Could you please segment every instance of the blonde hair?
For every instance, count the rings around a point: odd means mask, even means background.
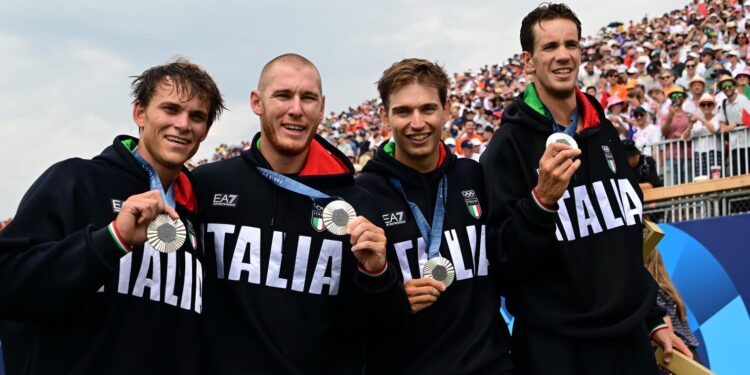
[[[659,287],[673,299],[676,305],[678,317],[682,321],[687,321],[687,316],[685,306],[683,301],[677,289],[674,285],[665,267],[661,256],[658,250],[655,247],[646,260],[645,265],[648,271],[656,281]]]

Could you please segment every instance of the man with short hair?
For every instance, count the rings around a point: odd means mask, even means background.
[[[380,113],[383,124],[393,129],[393,139],[381,146],[374,158],[369,161],[356,183],[372,193],[385,213],[389,263],[401,270],[399,278],[405,285],[412,313],[403,332],[389,341],[370,347],[368,374],[509,374],[512,369],[509,334],[500,312],[500,275],[494,267],[490,267],[484,233],[484,191],[481,168],[477,162],[456,158],[440,140],[440,127],[448,116],[450,105],[446,95],[450,82],[442,67],[425,60],[410,58],[396,63],[386,70],[378,81],[378,88],[383,104]],[[450,272],[450,280],[443,279],[435,268],[437,264]]]
[[[748,131],[741,131],[742,128],[747,128],[747,125],[750,120],[745,119],[750,115],[750,100],[737,92],[737,87],[736,82],[730,75],[723,75],[717,78],[718,88],[727,96],[720,101],[717,111],[719,115],[720,131],[723,134],[729,134],[729,140],[731,163],[730,176],[748,173],[747,162],[750,152],[750,148],[747,141]]]
[[[476,139],[483,140],[482,136],[476,132],[476,123],[471,119],[467,119],[463,126],[462,133],[460,136],[456,138],[456,152],[460,155],[464,155],[463,145],[464,141],[471,141],[472,139]]]
[[[124,135],[117,136],[112,144],[93,160],[69,159],[50,167],[34,184],[23,198],[13,222],[0,233],[0,318],[25,323],[15,335],[2,337],[9,373],[40,374],[74,373],[83,374],[200,374],[201,370],[202,259],[191,220],[198,208],[189,173],[183,164],[193,156],[224,107],[220,92],[212,79],[202,68],[182,58],[170,63],[148,69],[133,81],[133,119],[137,126],[140,139]],[[153,220],[158,237],[146,236]]]
[[[658,374],[648,337],[664,346],[670,357],[675,338],[662,319],[666,312],[656,306],[657,285],[642,265],[642,195],[634,175],[629,171],[621,142],[598,103],[575,88],[580,58],[580,20],[565,4],[543,4],[527,15],[521,23],[521,42],[526,69],[535,79],[503,113],[503,126],[493,138],[482,159],[489,207],[487,222],[488,249],[501,261],[492,263],[508,281],[507,306],[515,318],[513,330],[513,356],[516,372],[525,374]]]
[[[364,365],[363,343],[367,340],[394,334],[408,316],[408,302],[394,268],[386,263],[385,232],[372,222],[382,223],[379,202],[362,189],[354,185],[354,167],[346,156],[315,133],[325,111],[320,73],[312,62],[298,54],[285,54],[272,59],[262,69],[256,90],[251,93],[250,102],[253,112],[260,117],[261,131],[253,138],[251,147],[236,158],[206,165],[195,169],[200,201],[207,203],[200,216],[205,232],[206,280],[205,287],[206,321],[206,372],[213,374],[257,373],[262,374],[310,373],[333,374],[360,374]]]

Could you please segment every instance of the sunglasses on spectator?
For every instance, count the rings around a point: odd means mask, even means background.
[[[665,76],[659,76],[658,79],[666,80],[672,77],[673,76],[667,75]]]
[[[645,114],[639,113],[640,114],[635,114],[634,117],[637,118],[641,118],[645,117]]]
[[[696,66],[696,64],[686,64],[685,67],[688,68],[695,68]]]
[[[714,106],[714,103],[708,102],[704,102],[706,103],[700,103],[700,107],[705,108],[709,108]]]
[[[684,97],[684,94],[680,92],[676,93],[674,93],[669,95],[670,100],[671,99],[675,99],[682,98]]]
[[[733,88],[735,85],[732,83],[726,83],[728,84],[721,85],[720,88],[722,90],[724,90],[729,88]]]

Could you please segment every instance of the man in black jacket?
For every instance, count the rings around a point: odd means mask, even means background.
[[[8,373],[41,374],[200,374],[200,333],[202,266],[190,217],[198,209],[189,172],[182,166],[196,151],[223,107],[223,100],[213,80],[204,70],[182,58],[171,63],[149,69],[133,80],[133,118],[138,127],[140,138],[117,136],[113,144],[92,160],[69,159],[53,165],[36,181],[23,198],[13,222],[0,233],[0,318],[15,321],[5,325],[2,336]],[[160,239],[147,241],[147,228],[154,218],[171,222],[159,225]]]
[[[262,70],[256,91],[251,94],[251,109],[260,117],[261,131],[253,139],[251,148],[236,158],[199,167],[195,172],[200,199],[206,206],[201,216],[206,236],[206,281],[205,288],[207,373],[224,374],[252,373],[265,374],[360,374],[364,364],[363,342],[398,329],[408,315],[407,300],[393,267],[386,262],[384,231],[371,222],[382,222],[376,199],[354,184],[354,168],[346,156],[319,136],[316,131],[324,113],[324,99],[318,69],[307,58],[294,54],[285,54],[271,60]]]
[[[442,68],[426,60],[407,59],[392,65],[377,82],[383,105],[380,113],[383,123],[393,131],[393,139],[381,145],[376,155],[366,165],[357,183],[372,194],[383,211],[388,241],[388,261],[399,269],[399,282],[404,283],[412,313],[405,328],[395,340],[373,344],[368,354],[368,373],[385,374],[506,374],[512,370],[509,333],[500,313],[500,286],[496,269],[491,267],[485,245],[484,189],[480,164],[470,159],[457,159],[441,141],[442,126],[449,117],[450,104],[447,98],[449,79]]]
[[[673,343],[689,355],[687,348],[667,330],[663,320],[664,311],[655,307],[657,285],[643,267],[642,250],[642,194],[635,176],[628,166],[619,137],[596,100],[575,88],[580,60],[580,21],[565,4],[543,4],[525,17],[521,27],[521,42],[526,70],[533,75],[533,81],[504,112],[500,130],[495,134],[482,159],[488,197],[489,215],[487,220],[488,252],[499,252],[500,266],[509,280],[507,300],[510,312],[514,314],[513,345],[514,366],[523,374],[657,374],[649,337],[664,347],[669,358]]]

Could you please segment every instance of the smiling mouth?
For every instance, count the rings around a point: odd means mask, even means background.
[[[283,124],[280,126],[285,129],[294,132],[302,132],[305,130],[305,126],[301,125],[287,124]]]
[[[425,140],[431,135],[428,133],[424,133],[420,134],[417,134],[409,135],[406,137],[413,141],[418,142],[420,142]]]
[[[183,145],[187,145],[191,143],[188,139],[172,136],[167,135],[166,137],[165,135],[165,139],[171,142],[176,143]]]
[[[553,74],[557,75],[558,76],[566,76],[573,72],[571,68],[559,68],[561,69],[557,69],[553,70]]]

